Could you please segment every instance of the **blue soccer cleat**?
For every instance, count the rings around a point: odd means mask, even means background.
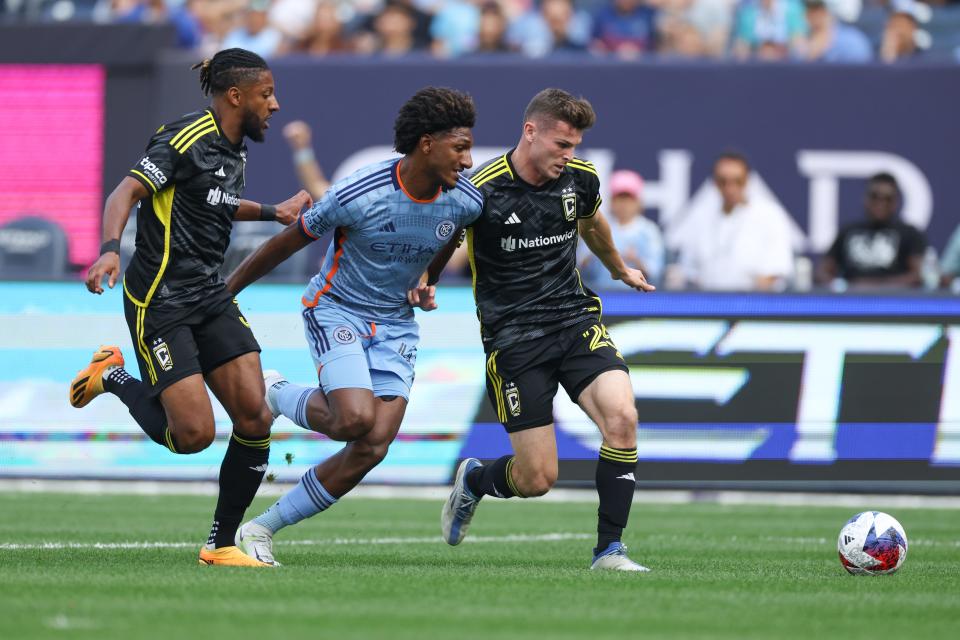
[[[639,564],[630,559],[626,553],[626,547],[619,542],[612,542],[605,550],[595,555],[591,566],[591,570],[609,570],[643,572],[648,572],[651,570]]]
[[[464,538],[480,499],[472,494],[466,484],[466,475],[474,469],[482,466],[478,459],[472,458],[467,458],[460,464],[455,477],[455,483],[452,491],[442,510],[441,519],[442,534],[445,541],[451,545],[458,545]]]

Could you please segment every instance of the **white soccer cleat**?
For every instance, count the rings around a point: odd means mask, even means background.
[[[265,397],[266,403],[274,418],[280,417],[281,413],[276,396],[278,391],[289,383],[277,370],[266,370],[263,373],[266,390]]]
[[[456,474],[454,487],[442,510],[441,517],[441,525],[443,538],[449,545],[458,545],[464,538],[480,499],[472,494],[466,484],[466,476],[468,472],[483,465],[476,458],[468,458],[461,463]]]
[[[605,550],[594,557],[590,570],[608,570],[642,572],[648,572],[651,570],[631,560],[626,554],[626,547],[619,542],[613,542]]]
[[[268,565],[281,566],[274,558],[272,550],[272,532],[264,526],[251,521],[242,525],[238,530],[235,536],[235,544],[245,554]]]

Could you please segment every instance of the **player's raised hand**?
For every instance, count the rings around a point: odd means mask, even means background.
[[[637,290],[644,292],[651,292],[656,290],[656,287],[647,282],[642,272],[639,269],[629,268],[627,270],[619,279],[629,286]]]
[[[296,151],[302,149],[311,147],[311,130],[308,124],[301,120],[294,120],[283,127],[283,134],[291,148]]]
[[[409,290],[407,295],[408,301],[412,306],[420,308],[425,311],[431,311],[438,308],[435,298],[436,294],[436,286],[427,286],[424,282],[420,282],[417,287]]]
[[[313,206],[313,200],[309,193],[304,190],[300,190],[297,194],[280,204],[276,205],[276,219],[278,223],[286,226],[297,220],[298,217],[303,209]]]
[[[85,285],[90,293],[102,294],[104,290],[102,286],[102,281],[104,276],[108,276],[108,281],[107,283],[110,288],[114,288],[120,273],[120,264],[119,255],[111,250],[99,256],[98,260],[88,269]]]

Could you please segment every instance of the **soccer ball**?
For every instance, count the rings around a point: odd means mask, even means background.
[[[908,546],[906,534],[900,523],[894,518],[886,513],[875,511],[867,511],[855,515],[845,524],[840,533],[838,541],[839,558],[843,567],[851,574],[867,574],[872,575],[893,573],[898,570],[906,558]]]

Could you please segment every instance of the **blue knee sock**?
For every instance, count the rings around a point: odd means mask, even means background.
[[[338,501],[328,493],[316,477],[315,471],[312,467],[294,488],[285,494],[273,505],[261,515],[254,519],[254,522],[270,530],[274,533],[286,526],[291,525],[325,510]]]
[[[307,387],[290,383],[285,385],[276,392],[277,405],[282,414],[298,425],[306,429],[310,429],[307,419],[307,402],[310,395],[317,390],[315,387]]]

